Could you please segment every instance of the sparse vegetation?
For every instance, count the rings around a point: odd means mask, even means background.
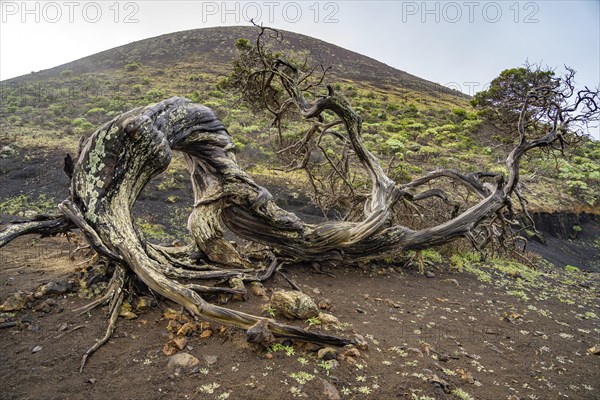
[[[20,195],[4,199],[0,203],[0,214],[31,216],[31,214],[43,214],[53,212],[56,207],[57,201],[45,194],[41,194],[36,197],[32,197],[28,195]]]
[[[366,358],[341,348],[336,360],[323,361],[300,345],[271,344],[266,351],[252,349],[252,372],[232,364],[231,369],[245,379],[230,387],[221,380],[229,366],[204,367],[180,376],[178,371],[168,377],[174,388],[189,380],[195,383],[187,393],[221,399],[238,398],[244,390],[261,391],[261,378],[289,388],[288,395],[303,397],[322,392],[322,379],[336,383],[331,375],[342,379],[335,385],[343,398],[376,398],[402,394],[416,400],[434,400],[432,382],[437,382],[450,397],[467,400],[492,390],[525,395],[538,392],[557,394],[553,377],[560,378],[559,388],[573,397],[589,395],[598,388],[574,381],[570,387],[562,383],[575,361],[595,356],[584,353],[597,333],[597,298],[591,276],[569,264],[561,271],[537,261],[517,258],[520,262],[458,247],[450,249],[425,249],[419,253],[423,263],[435,269],[436,279],[431,280],[442,295],[433,297],[413,288],[410,299],[397,292],[359,292],[348,302],[335,305],[350,309],[357,317],[353,330],[366,334],[369,348]],[[100,73],[62,73],[48,81],[50,87],[54,82],[70,80],[89,88],[73,101],[59,91],[36,100],[26,85],[22,99],[9,86],[3,111],[12,115],[2,123],[8,138],[23,148],[34,146],[77,146],[73,134],[86,133],[127,109],[160,99],[168,94],[188,93],[191,99],[214,107],[234,137],[239,162],[251,165],[250,173],[305,189],[311,183],[304,174],[272,170],[284,157],[270,149],[279,139],[268,119],[235,100],[234,94],[223,89],[215,90],[215,77],[225,71],[221,65],[202,65],[213,69],[210,74],[193,64],[161,66],[119,62],[115,69]],[[356,102],[364,121],[363,139],[367,148],[379,156],[392,179],[406,183],[418,175],[439,168],[453,168],[471,171],[486,169],[506,174],[506,169],[495,162],[506,149],[505,137],[490,138],[487,116],[475,112],[464,98],[399,89],[382,89],[374,82],[355,76],[333,86],[340,93]],[[584,141],[567,163],[539,159],[523,160],[524,191],[532,200],[533,210],[566,209],[591,210],[598,204],[598,144]],[[136,225],[147,239],[162,243],[189,237],[185,228],[192,206],[178,197],[188,179],[183,162],[175,160],[148,195],[168,204],[168,211],[158,217],[146,212],[136,216]],[[27,215],[55,211],[57,202],[47,196],[19,196],[2,198],[0,213]],[[380,283],[403,278],[422,288],[421,277],[402,270],[398,258],[390,257],[382,268],[365,268],[362,272]],[[517,380],[504,380],[505,359],[513,359],[515,350],[532,355],[537,364],[526,365],[535,375],[525,374]],[[235,332],[214,326],[215,344],[236,347]],[[291,143],[302,137],[299,121],[293,120],[287,125],[281,140]],[[337,157],[336,141],[327,136],[320,142],[327,157]],[[297,322],[315,333],[325,328],[317,316]],[[577,343],[577,354],[567,355],[566,348],[548,345],[556,340]],[[559,176],[564,182],[564,194],[559,190],[548,193],[548,183]],[[350,182],[351,189],[363,189],[368,182],[357,174]],[[101,295],[108,282],[103,282],[80,296]],[[406,212],[406,218],[428,213],[427,207]],[[377,331],[383,325],[399,335],[384,337]],[[247,49],[252,43],[243,38],[235,43],[238,50]],[[273,319],[279,318],[273,307],[267,307],[262,314]],[[95,94],[94,87],[109,85],[112,89]],[[336,205],[321,205],[333,214],[339,211]],[[204,344],[191,343],[189,349],[205,349]],[[137,322],[141,326],[154,319],[140,317]],[[573,234],[583,232],[580,224],[571,227]],[[2,322],[13,318],[13,314],[1,313]],[[218,296],[219,301],[233,301],[230,295]],[[373,315],[385,315],[385,322],[374,320]],[[415,251],[405,256],[417,263]],[[401,391],[396,387],[396,376],[402,379]],[[345,266],[335,272],[341,280]],[[523,233],[530,237],[537,235],[530,229]],[[152,363],[149,358],[142,363],[149,369]],[[178,226],[182,233],[172,231],[171,226]],[[457,192],[457,197],[469,198],[465,193]],[[574,320],[588,325],[575,327]],[[8,253],[0,253],[2,263]],[[124,340],[137,340],[133,335]]]

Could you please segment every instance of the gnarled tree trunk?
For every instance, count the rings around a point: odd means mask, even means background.
[[[366,149],[361,140],[362,120],[345,99],[328,87],[328,93],[308,102],[299,86],[306,79],[292,65],[278,59],[268,60],[259,49],[264,68],[262,81],[266,86],[277,80],[290,97],[275,114],[278,119],[290,106],[295,106],[302,116],[314,124],[300,145],[305,145],[314,133],[322,134],[334,126],[344,126],[345,134],[335,133],[354,153],[371,180],[371,194],[365,203],[362,218],[357,221],[341,221],[307,224],[295,215],[278,207],[267,190],[259,185],[237,164],[232,140],[226,129],[210,109],[184,98],[176,97],[145,107],[136,108],[117,117],[81,141],[77,160],[66,159],[65,170],[71,178],[71,197],[58,205],[62,215],[55,217],[43,217],[10,225],[0,233],[0,248],[19,235],[34,233],[48,235],[79,228],[95,250],[116,265],[115,272],[105,295],[85,307],[84,311],[108,302],[111,318],[106,336],[87,352],[82,361],[82,369],[87,357],[110,337],[123,299],[123,288],[128,278],[134,274],[156,293],[180,304],[192,315],[248,329],[257,324],[263,325],[266,319],[211,304],[202,297],[202,293],[244,293],[239,287],[227,288],[206,286],[198,283],[207,280],[239,278],[243,281],[260,281],[269,278],[277,268],[279,261],[328,261],[349,263],[386,258],[395,253],[421,249],[445,243],[460,237],[468,237],[476,246],[483,245],[496,235],[495,224],[508,224],[502,210],[506,206],[511,212],[511,195],[517,191],[519,159],[530,149],[549,145],[562,137],[561,124],[573,110],[565,107],[546,136],[527,142],[524,129],[519,126],[520,142],[507,159],[508,179],[492,173],[476,173],[465,175],[449,170],[434,171],[407,184],[399,185],[387,176],[375,156]],[[195,204],[187,224],[194,244],[183,248],[167,248],[148,243],[133,221],[132,208],[145,184],[168,167],[174,150],[184,153],[193,186]],[[391,224],[391,208],[399,201],[419,201],[431,197],[438,197],[453,207],[453,218],[439,225],[421,230]],[[353,340],[308,331],[268,319],[266,326],[276,336],[335,345],[350,344]],[[457,204],[440,188],[417,191],[441,177],[461,183],[479,196],[479,202],[459,214]],[[239,237],[268,246],[265,259],[269,261],[260,269],[223,238],[221,222]],[[199,251],[205,263],[195,264],[190,256],[193,251]],[[327,124],[323,122],[324,112],[339,118]]]

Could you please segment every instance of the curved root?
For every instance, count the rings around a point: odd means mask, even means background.
[[[124,298],[124,293],[123,289],[125,284],[125,269],[118,265],[113,276],[114,284],[114,289],[105,294],[110,294],[109,317],[109,323],[105,335],[90,348],[86,352],[82,357],[79,372],[81,373],[83,370],[88,358],[111,338],[114,332]],[[86,308],[92,306],[90,309],[99,305],[94,305],[95,302],[85,307]]]
[[[90,303],[82,307],[73,310],[73,312],[79,312],[79,315],[82,315],[92,310],[105,304],[111,300],[114,296],[115,290],[123,287],[125,279],[126,273],[125,269],[120,266],[116,266],[115,270],[106,290],[102,296],[96,299]]]

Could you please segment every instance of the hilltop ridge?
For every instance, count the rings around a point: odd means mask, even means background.
[[[5,80],[7,84],[55,78],[64,70],[71,70],[75,75],[103,72],[118,69],[129,63],[135,62],[156,67],[166,67],[173,64],[199,62],[209,60],[209,64],[214,64],[225,67],[229,65],[236,55],[235,43],[238,38],[254,39],[257,32],[257,28],[236,26],[195,29],[166,34],[133,42],[104,51],[48,69]],[[334,76],[350,79],[367,81],[382,89],[392,90],[399,88],[421,91],[431,94],[442,93],[463,98],[469,97],[461,93],[397,69],[371,58],[333,44],[308,36],[287,31],[281,31],[286,48],[293,51],[303,51],[310,48],[310,55],[317,60],[321,60],[324,66],[331,66]]]

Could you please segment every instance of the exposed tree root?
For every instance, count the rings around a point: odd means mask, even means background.
[[[124,287],[126,279],[126,271],[122,266],[117,266],[110,284],[105,295],[101,298],[102,302],[94,302],[85,307],[84,313],[94,308],[107,301],[109,301],[108,319],[108,326],[105,335],[86,351],[81,360],[79,372],[81,373],[83,370],[88,358],[111,338],[114,332],[124,298]]]
[[[293,289],[297,291],[302,292],[302,290],[294,281],[290,279],[287,275],[280,271],[278,271],[278,273]]]
[[[85,306],[72,311],[78,312],[82,315],[98,307],[102,306],[111,300],[114,296],[116,291],[122,289],[125,281],[126,270],[120,266],[116,266],[111,279],[103,295]]]
[[[127,277],[134,274],[153,292],[180,304],[193,316],[260,332],[261,336],[283,337],[330,345],[346,345],[357,341],[310,331],[209,303],[200,294],[245,294],[242,282],[263,281],[274,275],[280,262],[311,262],[354,263],[380,259],[409,250],[419,250],[467,237],[477,249],[507,236],[512,218],[512,196],[516,193],[522,207],[526,205],[518,192],[519,164],[524,154],[533,149],[563,142],[568,123],[598,117],[598,93],[587,90],[574,93],[570,79],[564,92],[553,93],[563,99],[548,115],[548,133],[538,139],[528,140],[523,123],[518,124],[520,141],[506,159],[507,176],[483,172],[464,175],[450,170],[434,171],[401,186],[389,178],[376,158],[362,143],[362,120],[345,99],[328,86],[327,93],[313,93],[309,102],[303,94],[321,85],[326,68],[319,80],[309,80],[314,68],[307,73],[286,61],[266,53],[261,38],[267,28],[260,28],[256,46],[247,56],[248,65],[239,70],[251,75],[240,78],[244,90],[256,90],[249,95],[259,98],[274,116],[274,124],[280,126],[282,115],[293,108],[313,125],[300,141],[283,150],[302,153],[302,161],[295,168],[306,170],[310,182],[316,190],[315,178],[307,167],[312,150],[320,149],[331,167],[330,180],[340,179],[352,198],[352,220],[307,224],[295,215],[278,207],[267,190],[256,183],[236,162],[233,140],[211,109],[177,97],[129,111],[106,123],[91,135],[81,139],[77,159],[65,158],[65,170],[71,180],[70,197],[58,206],[64,216],[39,218],[10,225],[0,233],[0,248],[21,235],[32,233],[51,235],[78,227],[93,249],[117,266],[105,294],[78,311],[85,312],[109,302],[109,323],[105,336],[84,354],[80,367],[82,371],[89,356],[111,338],[124,298],[124,285]],[[130,212],[141,191],[149,181],[167,168],[174,150],[183,152],[188,165],[194,194],[194,207],[188,221],[188,228],[195,244],[180,248],[148,244],[134,222]],[[452,208],[450,219],[437,225],[418,230],[393,223],[393,209],[398,202],[411,204],[436,197]],[[265,246],[269,266],[261,270],[223,238],[222,222],[237,236]],[[426,188],[439,179],[451,179],[477,194],[478,202],[460,212],[461,205],[440,188]],[[350,155],[354,155],[370,181],[370,195],[356,193],[348,179]],[[343,144],[342,156],[335,162],[321,145],[321,139],[326,133]],[[213,287],[203,284],[206,280],[230,280],[232,288]],[[587,105],[587,112],[581,115],[576,108],[582,104]],[[338,126],[344,128],[344,134],[330,129]],[[286,93],[288,98],[282,102],[276,97]],[[291,286],[299,289],[295,283],[282,274]],[[521,113],[521,120],[525,118],[527,101]],[[576,96],[575,103],[567,103],[570,96]],[[421,271],[423,263],[420,251],[418,257]]]
[[[56,217],[40,215],[30,220],[13,222],[3,229],[0,233],[0,247],[2,247],[14,239],[20,236],[30,234],[40,234],[42,237],[54,235],[66,232],[75,227],[69,219],[63,216]]]

